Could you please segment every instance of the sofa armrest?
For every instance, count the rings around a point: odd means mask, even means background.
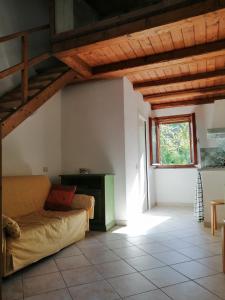
[[[86,195],[80,194],[75,194],[74,197],[71,208],[74,209],[85,209],[87,211],[89,219],[93,219],[94,217],[94,208],[95,200],[93,196]]]

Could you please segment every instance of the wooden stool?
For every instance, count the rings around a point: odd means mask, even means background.
[[[214,200],[210,202],[211,206],[211,232],[213,236],[215,234],[215,230],[217,230],[217,217],[216,206],[219,205],[223,205],[225,204],[224,200]]]

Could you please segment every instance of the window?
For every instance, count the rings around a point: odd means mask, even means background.
[[[189,114],[187,115],[171,116],[167,117],[151,118],[149,123],[150,125],[150,156],[151,164],[157,167],[165,168],[194,167],[197,163],[197,146],[196,129],[195,114]]]

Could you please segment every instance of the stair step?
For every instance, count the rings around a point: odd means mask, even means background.
[[[49,74],[56,73],[60,74],[66,72],[69,68],[66,66],[59,66],[61,67],[56,67],[45,70],[37,70],[38,73],[43,74]]]
[[[45,80],[49,80],[53,81],[54,80],[62,74],[60,73],[53,73],[50,75],[51,74],[46,74],[38,75],[36,78],[37,81]]]
[[[9,114],[9,113],[4,112],[0,112],[0,121],[4,120]]]
[[[0,112],[3,113],[11,113],[15,111],[17,109],[13,107],[9,108],[0,106]]]
[[[17,101],[4,102],[0,101],[0,107],[8,108],[12,108],[15,109],[22,105],[22,104],[21,100],[15,100]]]
[[[45,80],[41,81],[33,80],[29,82],[29,88],[33,89],[34,88],[40,88],[40,89],[44,88],[51,83],[51,80]]]

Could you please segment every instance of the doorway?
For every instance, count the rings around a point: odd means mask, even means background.
[[[139,188],[140,212],[145,212],[149,210],[149,205],[148,184],[148,179],[147,158],[147,127],[146,120],[140,115],[139,114],[138,120],[138,124],[139,154],[138,160],[139,170]]]

